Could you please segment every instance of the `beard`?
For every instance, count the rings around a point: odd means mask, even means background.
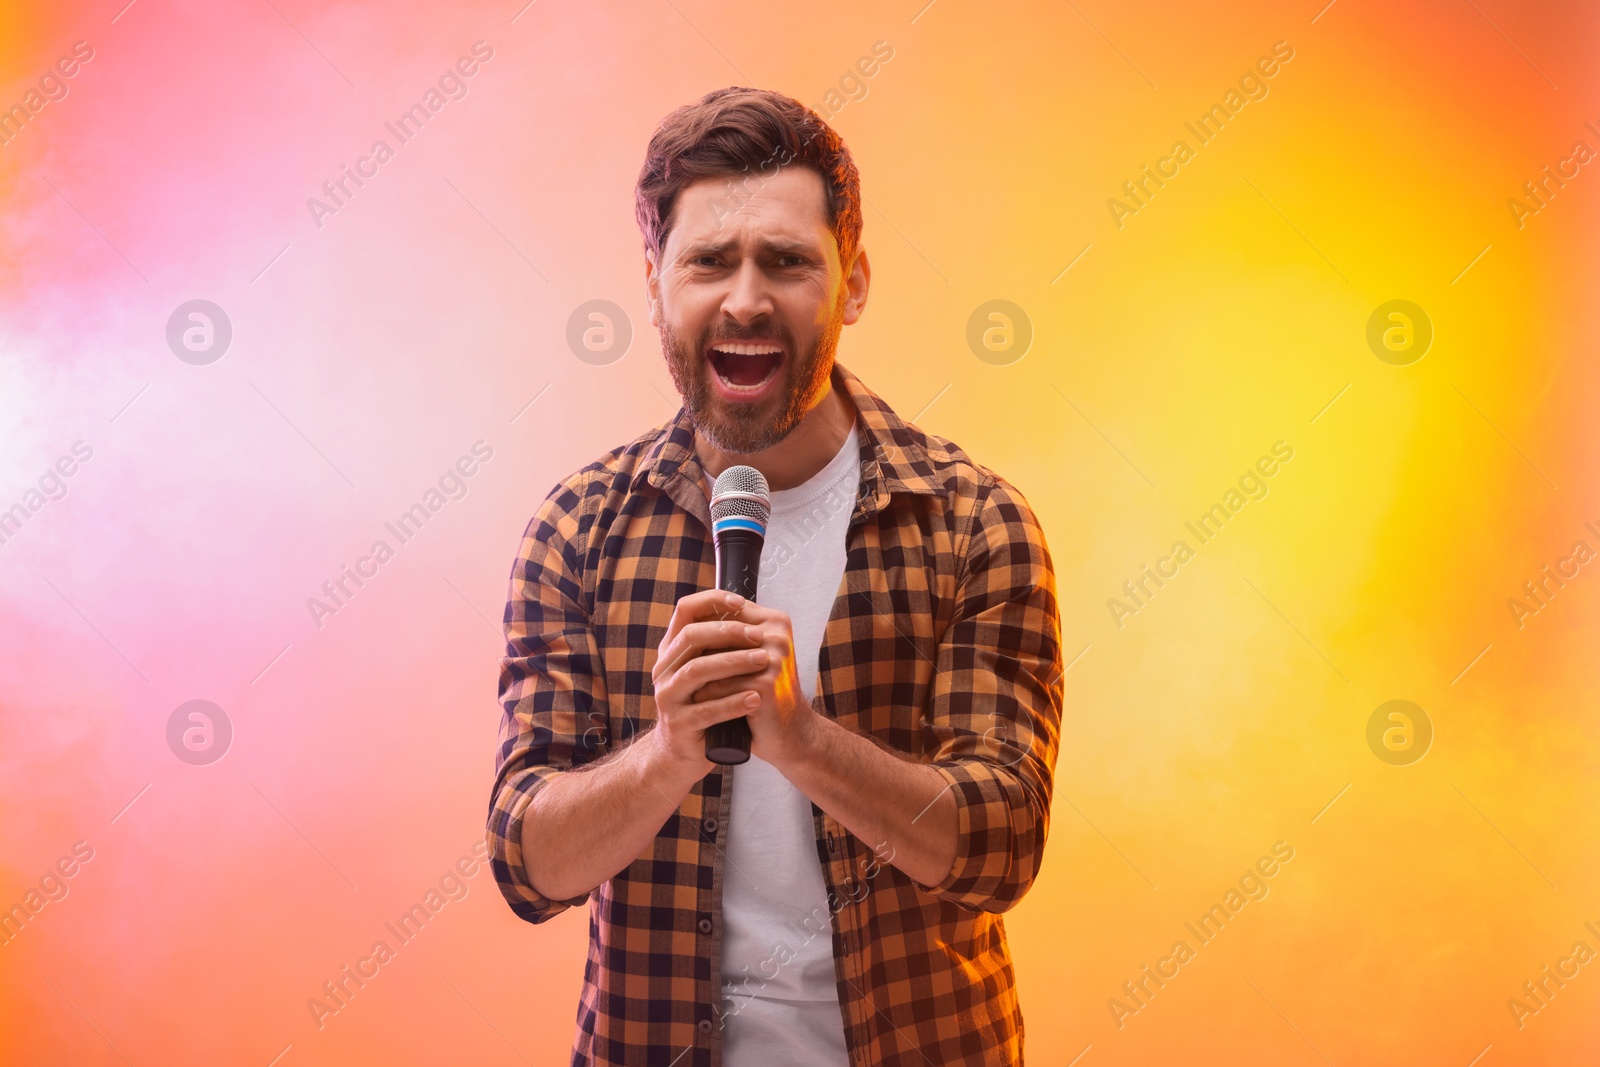
[[[808,353],[799,351],[787,330],[770,328],[757,332],[736,333],[708,327],[692,346],[665,324],[658,327],[668,368],[688,415],[699,434],[721,452],[747,454],[761,452],[778,444],[795,429],[828,385],[843,322],[838,307]],[[716,373],[706,353],[714,343],[734,341],[767,341],[783,345],[786,355],[777,372],[783,379],[771,396],[758,403],[728,402],[719,395],[709,377]]]

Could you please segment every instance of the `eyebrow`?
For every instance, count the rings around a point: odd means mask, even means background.
[[[761,240],[760,247],[765,251],[775,253],[793,253],[813,256],[817,254],[816,246],[803,241],[791,239]],[[739,242],[732,239],[720,240],[706,240],[688,245],[680,254],[683,259],[708,254],[720,254],[737,246]]]

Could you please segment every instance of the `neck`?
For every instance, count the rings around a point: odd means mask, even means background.
[[[823,394],[782,441],[768,449],[752,453],[733,453],[720,451],[696,433],[695,448],[709,483],[729,467],[741,464],[753,467],[762,473],[773,491],[786,490],[800,485],[821,471],[838,453],[848,435],[854,420],[854,410],[850,400],[834,387],[831,374]]]

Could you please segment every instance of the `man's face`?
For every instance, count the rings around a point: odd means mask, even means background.
[[[826,391],[841,327],[857,318],[865,296],[865,280],[845,286],[836,243],[827,223],[822,176],[808,168],[796,166],[734,178],[708,178],[686,187],[678,197],[659,264],[646,263],[647,287],[670,373],[698,432],[722,452],[761,452],[784,439]]]

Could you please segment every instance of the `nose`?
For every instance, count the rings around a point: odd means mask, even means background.
[[[745,257],[732,277],[729,290],[723,299],[723,311],[741,325],[747,325],[760,317],[772,314],[775,308],[765,271],[753,257]]]

